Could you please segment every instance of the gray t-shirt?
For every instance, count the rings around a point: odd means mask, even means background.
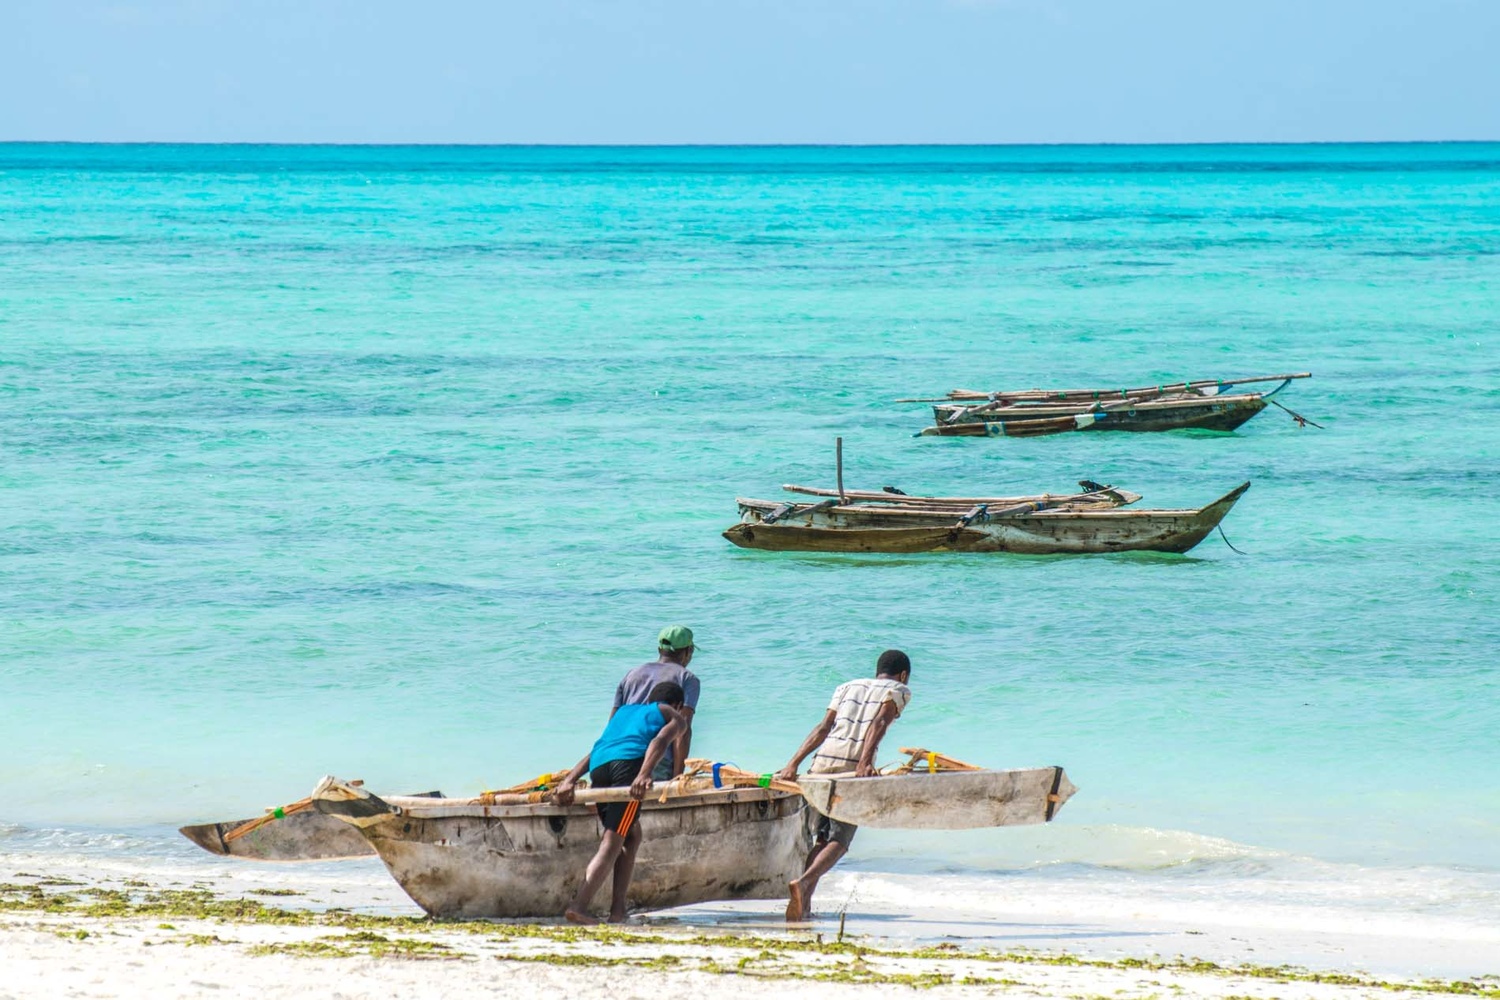
[[[685,667],[676,663],[656,661],[644,664],[630,671],[618,685],[613,704],[612,710],[628,704],[645,704],[656,685],[664,681],[677,683],[684,689],[686,707],[695,710],[699,697],[700,683],[697,677]]]
[[[630,704],[646,704],[651,692],[659,682],[668,681],[679,684],[684,690],[684,702],[687,707],[695,710],[699,698],[700,680],[687,668],[676,663],[656,661],[644,664],[630,671],[618,685],[611,711]],[[664,780],[670,776],[673,763],[673,753],[670,747],[652,776],[657,780]]]

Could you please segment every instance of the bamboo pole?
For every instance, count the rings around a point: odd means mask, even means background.
[[[293,803],[268,810],[266,814],[258,818],[242,824],[224,835],[224,841],[233,842],[274,821],[307,809],[312,807],[314,801],[310,798],[305,798]]]
[[[1188,381],[1129,389],[1098,389],[1028,390],[1005,392],[986,392],[978,390],[954,389],[947,396],[938,398],[913,398],[897,399],[897,403],[935,403],[969,401],[1012,401],[1129,398],[1163,394],[1169,392],[1186,392],[1194,389],[1275,381],[1285,381],[1312,377],[1310,372],[1302,372],[1229,379]]]
[[[841,504],[846,502],[846,496],[843,484],[843,444],[842,437],[836,437],[836,469],[838,496]]]
[[[1006,497],[945,497],[892,494],[881,491],[845,491],[842,500],[869,501],[905,506],[949,506],[966,508],[977,503],[1004,505],[1034,502],[1063,503],[1100,499],[1117,498],[1123,502],[1133,502],[1141,498],[1138,494],[1108,486],[1100,490],[1074,494],[1046,494]],[[783,483],[782,490],[789,492],[822,497],[838,497],[840,491]]]
[[[909,760],[897,768],[898,772],[913,772],[926,769],[931,772],[950,770],[970,771],[984,769],[979,766],[922,748],[902,747],[898,751],[909,755]]]
[[[565,769],[547,774],[541,775],[529,782],[520,783],[501,789],[481,791],[481,796],[490,795],[521,793],[543,790],[553,787],[564,779],[570,771]]]

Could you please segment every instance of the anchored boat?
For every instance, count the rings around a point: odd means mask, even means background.
[[[1138,551],[1188,552],[1219,524],[1249,487],[1247,482],[1207,505],[1193,509],[1124,509],[1140,496],[1106,505],[1078,497],[1098,497],[1100,492],[1064,498],[1031,499],[1017,505],[1007,502],[1018,498],[926,498],[926,505],[909,503],[907,498],[855,499],[853,494],[805,505],[737,497],[741,521],[722,533],[735,546],[762,550],[850,553],[997,552],[1044,554]]]
[[[935,425],[920,432],[924,436],[984,436],[1026,437],[1085,430],[1158,431],[1190,428],[1226,432],[1234,430],[1272,403],[1270,397],[1294,380],[1310,377],[1308,372],[1230,380],[1207,380],[1125,389],[1034,390],[986,393],[973,390],[954,390],[941,400],[933,406]],[[1236,386],[1273,381],[1282,383],[1269,391],[1234,392]],[[1299,424],[1308,421],[1293,412]]]

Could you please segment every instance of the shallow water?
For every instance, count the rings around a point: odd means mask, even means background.
[[[1395,915],[1492,916],[1500,869],[1500,613],[1495,517],[1500,470],[1500,144],[1419,146],[796,149],[581,149],[0,146],[0,747],[0,818],[31,830],[139,831],[155,824],[234,817],[304,795],[322,772],[364,777],[374,788],[473,791],[571,763],[598,735],[618,674],[650,656],[658,627],[681,620],[698,632],[704,692],[694,750],[756,769],[778,766],[819,715],[829,690],[896,645],[913,655],[915,699],[890,740],[1004,767],[1062,763],[1082,789],[1052,829],[865,840],[864,866],[1063,883],[1084,870],[1146,895],[1194,870],[1228,900],[1284,896],[1322,864],[1355,884],[1409,886],[1383,895]],[[834,435],[844,436],[849,485],[960,493],[1061,491],[1085,476],[1145,493],[1147,506],[1201,505],[1247,479],[1255,484],[1223,525],[1242,556],[1212,537],[1187,557],[848,557],[742,552],[721,539],[738,495],[777,496],[781,482],[831,483]],[[1276,398],[1325,427],[1302,429],[1272,408],[1234,434],[1078,435],[1000,441],[914,439],[929,413],[892,399],[969,387],[1116,385],[1297,370],[1316,373]],[[1203,842],[1296,863],[1199,857]]]

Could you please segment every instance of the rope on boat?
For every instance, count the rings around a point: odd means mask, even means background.
[[[1300,427],[1304,427],[1310,424],[1319,429],[1326,429],[1321,425],[1299,414],[1275,400],[1267,400],[1282,409],[1293,417]]]
[[[908,760],[888,773],[911,773],[920,767],[928,773],[955,770],[981,770],[981,767],[925,748],[901,747],[898,752],[908,755]]]
[[[1218,531],[1226,545],[1233,551],[1242,555],[1246,555],[1248,554],[1236,548],[1228,539],[1222,528],[1222,523],[1216,526]]]
[[[309,797],[287,805],[273,808],[269,810],[261,817],[244,823],[222,835],[225,842],[232,842],[270,823],[312,807],[314,801]]]

